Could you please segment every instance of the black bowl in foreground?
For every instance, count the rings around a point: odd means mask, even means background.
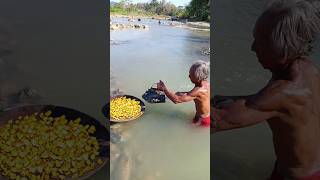
[[[11,109],[7,109],[6,111],[0,113],[0,126],[4,126],[9,120],[14,120],[21,116],[31,115],[37,112],[37,113],[46,112],[50,110],[52,112],[51,117],[59,117],[63,115],[69,120],[74,120],[77,118],[81,118],[80,124],[85,125],[92,125],[96,127],[96,132],[92,136],[96,137],[98,141],[100,146],[99,153],[99,157],[103,160],[103,164],[99,165],[93,170],[88,172],[81,177],[75,178],[78,180],[82,180],[87,178],[93,175],[103,167],[109,162],[109,151],[110,153],[109,142],[110,137],[108,130],[100,122],[88,115],[73,109],[68,108],[59,106],[49,105],[27,105],[29,106],[24,106]],[[9,179],[0,175],[0,180],[4,180]],[[66,179],[71,180],[71,177],[67,177]]]

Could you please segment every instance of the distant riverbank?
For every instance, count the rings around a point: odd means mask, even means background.
[[[129,15],[115,14],[111,14],[110,16],[112,21],[113,18],[127,18],[129,22],[130,21],[137,21],[143,19],[153,19],[161,21],[167,20],[166,24],[169,25],[177,27],[192,29],[197,30],[210,31],[210,24],[209,22],[201,21],[189,22],[188,19],[186,19],[178,21],[171,21],[170,22],[171,18],[170,16],[157,15],[153,16],[145,15]]]
[[[172,18],[169,16],[159,15],[155,15],[139,14],[127,14],[129,15],[121,14],[111,13],[110,16],[112,18],[124,18],[139,19],[139,18],[142,19],[148,19],[165,20],[169,20]]]

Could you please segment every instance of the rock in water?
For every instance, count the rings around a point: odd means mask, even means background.
[[[32,102],[40,100],[42,97],[38,91],[29,87],[27,87],[23,89],[19,92],[18,97],[20,102]]]
[[[119,143],[123,140],[122,139],[120,135],[116,133],[111,130],[110,133],[110,139],[112,143]]]
[[[114,97],[120,95],[124,95],[124,92],[120,89],[119,88],[117,89],[112,91],[111,93],[111,97]]]
[[[144,29],[146,30],[150,28],[146,25],[140,24],[110,24],[110,30],[126,29]]]
[[[118,162],[114,168],[112,175],[113,179],[120,180],[130,180],[131,168],[131,159],[129,155],[125,153],[119,158]]]
[[[210,56],[210,46],[209,48],[203,49],[201,52],[201,54],[206,56]]]
[[[116,162],[117,162],[120,156],[120,148],[118,147],[119,146],[111,142],[110,145],[110,161],[113,163],[110,163],[110,172],[113,172],[114,169],[117,164]]]

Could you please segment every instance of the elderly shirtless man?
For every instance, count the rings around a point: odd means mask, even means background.
[[[215,96],[213,100],[213,112],[214,120],[212,128],[213,133],[226,130],[245,127],[266,121],[269,125],[273,134],[273,139],[277,160],[275,164],[274,170],[270,178],[272,180],[294,179],[305,180],[311,180],[320,179],[320,71],[310,59],[309,54],[312,48],[312,44],[320,30],[320,22],[317,11],[311,2],[318,2],[304,0],[286,1],[285,0],[273,2],[258,19],[255,26],[254,33],[254,41],[252,45],[252,49],[256,54],[259,61],[264,68],[270,70],[273,76],[267,85],[260,91],[256,94],[247,96],[237,97],[233,97]]]
[[[196,61],[191,67],[189,71],[189,77],[191,81],[195,86],[191,91],[187,92],[177,92],[175,93],[169,90],[161,80],[157,85],[157,89],[163,91],[170,100],[176,104],[181,103],[192,101],[196,102],[195,103],[196,113],[192,123],[205,127],[210,127],[210,83],[208,82],[209,72],[209,63],[202,61]]]

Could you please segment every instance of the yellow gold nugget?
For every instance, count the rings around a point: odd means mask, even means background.
[[[110,114],[111,118],[118,120],[133,119],[137,118],[138,117],[142,114],[141,109],[140,102],[134,99],[124,97],[120,97],[118,98],[112,99],[110,103]]]
[[[20,117],[16,120],[11,120],[4,126],[0,128],[0,173],[5,176],[11,179],[64,179],[67,177],[77,177],[81,174],[88,172],[87,164],[94,166],[102,165],[102,160],[96,156],[99,154],[99,147],[97,139],[90,135],[96,131],[95,127],[88,125],[84,126],[80,124],[81,119],[69,120],[64,116],[51,118],[51,111],[43,113],[37,113],[28,116]]]

